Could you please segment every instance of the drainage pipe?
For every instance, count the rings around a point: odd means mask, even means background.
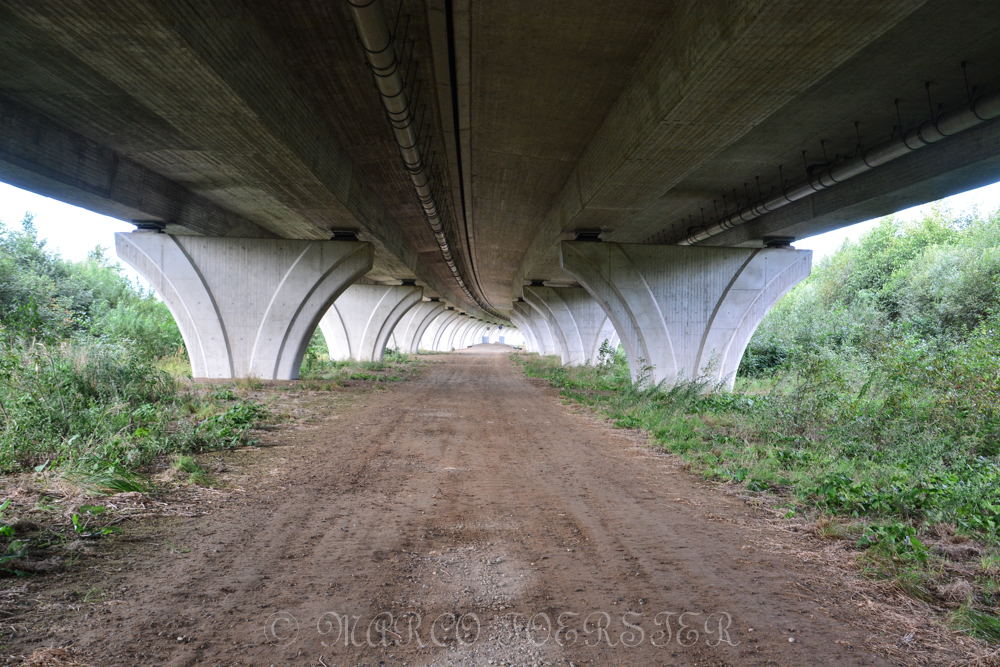
[[[481,306],[466,284],[458,268],[445,235],[440,211],[431,188],[429,175],[421,154],[417,132],[414,126],[415,119],[406,95],[405,83],[399,70],[400,64],[396,56],[381,0],[348,0],[354,22],[381,97],[382,103],[392,127],[398,149],[439,248],[444,259],[460,287],[471,300]]]
[[[928,121],[898,136],[876,145],[859,155],[821,170],[796,183],[783,188],[782,192],[760,200],[685,238],[677,245],[692,245],[839,183],[912,152],[1000,116],[1000,92],[995,92],[972,102],[968,107],[941,114],[937,119]]]

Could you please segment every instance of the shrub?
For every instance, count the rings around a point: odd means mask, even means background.
[[[20,339],[53,342],[83,335],[118,343],[129,340],[135,350],[149,357],[157,358],[172,355],[184,349],[181,335],[166,306],[151,292],[134,286],[126,279],[118,265],[111,262],[103,248],[94,248],[84,262],[69,262],[46,250],[44,241],[39,241],[30,216],[26,215],[20,231],[9,230],[0,222],[0,322],[8,344]]]

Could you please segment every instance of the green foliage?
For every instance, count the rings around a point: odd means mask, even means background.
[[[218,448],[231,448],[247,444],[254,444],[256,440],[249,440],[249,432],[268,415],[267,409],[262,405],[250,402],[238,402],[218,415],[207,418],[200,422],[194,429],[194,440],[205,447]]]
[[[174,460],[172,467],[179,472],[192,473],[205,472],[203,468],[199,465],[193,456],[185,455],[178,455]]]
[[[69,262],[46,250],[44,241],[39,241],[29,213],[24,219],[21,230],[9,230],[0,222],[0,328],[9,344],[19,339],[51,342],[82,336],[120,343],[128,342],[138,353],[151,358],[167,356],[183,349],[181,336],[166,306],[150,292],[136,287],[125,278],[119,266],[111,262],[102,247],[94,248],[84,262]]]
[[[934,209],[930,215],[910,224],[889,216],[856,243],[846,242],[840,250],[815,266],[810,277],[789,293],[765,318],[749,344],[739,374],[745,377],[769,377],[775,369],[792,369],[805,358],[824,350],[862,359],[871,352],[868,343],[880,344],[900,336],[916,336],[932,352],[966,341],[992,314],[1000,309],[1000,211],[988,216],[956,217],[944,209]]]
[[[108,526],[91,528],[91,524],[95,518],[101,515],[107,510],[102,506],[83,505],[77,509],[84,514],[73,513],[71,517],[71,521],[74,531],[79,538],[91,538],[100,537],[112,534],[121,533],[121,529],[116,526]]]
[[[183,342],[168,309],[152,293],[131,285],[99,246],[82,262],[67,262],[44,248],[28,214],[19,230],[0,228],[0,472],[59,467],[63,475],[90,492],[100,494],[149,490],[149,485],[135,470],[163,454],[233,446],[248,443],[252,427],[270,417],[264,407],[251,402],[239,401],[230,389],[204,398],[184,390],[172,376],[160,369],[169,356],[174,363],[183,352]]]
[[[201,397],[181,390],[176,381],[130,345],[91,340],[48,344],[40,343],[0,343],[0,418],[4,419],[0,437],[0,470],[11,472],[54,464],[63,467],[67,476],[80,485],[97,493],[147,490],[148,486],[129,472],[163,454],[236,446],[248,442],[251,428],[270,417],[265,407],[241,399],[230,405],[231,392]],[[192,413],[200,414],[200,419],[192,420]]]
[[[172,466],[174,470],[187,475],[187,481],[192,484],[196,484],[204,486],[210,485],[211,481],[207,472],[197,461],[193,456],[187,455],[177,455],[174,459]]]
[[[0,506],[0,546],[0,571],[8,573],[17,573],[9,568],[10,562],[23,558],[27,551],[27,545],[24,541],[13,539],[16,531],[14,527],[4,522],[3,517],[3,512],[9,504],[11,500],[7,499]]]
[[[330,362],[326,342],[319,326],[317,327],[312,334],[301,364],[300,373],[301,377],[314,377],[326,370]]]
[[[136,492],[143,493],[150,490],[150,486],[138,475],[130,471],[124,466],[119,463],[107,460],[90,453],[83,455],[67,464],[64,476],[72,481],[78,486],[95,495],[104,495],[129,492]]]
[[[965,604],[953,612],[949,618],[949,624],[955,629],[966,633],[972,636],[994,643],[1000,643],[1000,620],[995,615],[975,609],[971,604]]]
[[[918,561],[922,563],[928,559],[928,550],[916,536],[916,529],[912,526],[898,522],[886,525],[867,526],[864,533],[856,545],[861,548],[875,547],[892,557],[901,557]]]

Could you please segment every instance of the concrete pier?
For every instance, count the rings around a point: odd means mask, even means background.
[[[414,286],[354,285],[344,291],[319,322],[326,339],[331,359],[339,360],[350,359],[357,361],[377,361],[382,359],[389,337],[406,312],[421,302],[422,289]]]
[[[731,388],[746,345],[765,314],[781,296],[810,274],[812,252],[805,250],[660,246],[605,243],[561,242],[562,268],[577,279],[603,308],[619,334],[635,380],[648,368],[651,382],[703,379]]]
[[[184,338],[194,378],[227,378],[296,379],[306,346],[323,314],[345,289],[371,269],[373,258],[372,244],[353,242],[195,237],[141,232],[115,234],[117,255],[143,276],[168,306]]]

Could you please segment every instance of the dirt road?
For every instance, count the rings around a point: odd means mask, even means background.
[[[681,470],[675,458],[640,448],[636,435],[615,431],[562,403],[556,392],[523,377],[501,346],[479,346],[463,352],[433,357],[419,378],[365,398],[364,405],[296,432],[277,452],[284,461],[276,484],[204,516],[174,523],[165,538],[173,557],[124,557],[113,584],[121,602],[88,618],[68,618],[50,642],[72,641],[95,664],[190,665],[836,665],[883,664],[859,648],[865,637],[816,601],[836,596],[810,567],[785,555],[751,518],[756,510]]]

